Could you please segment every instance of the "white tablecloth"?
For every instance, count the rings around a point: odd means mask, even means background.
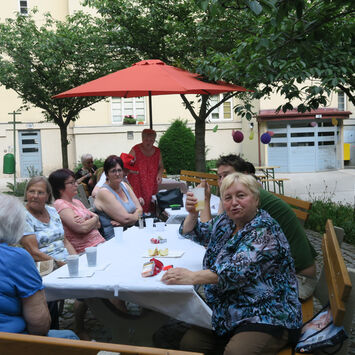
[[[211,328],[211,310],[201,299],[191,285],[165,285],[160,280],[164,272],[152,277],[142,278],[141,273],[143,263],[150,260],[142,257],[150,248],[169,248],[169,250],[184,250],[184,255],[179,258],[159,258],[166,266],[171,264],[175,267],[184,267],[196,271],[202,269],[202,259],[205,252],[204,248],[190,241],[178,236],[178,225],[167,225],[164,232],[159,232],[133,227],[124,232],[122,240],[113,239],[98,246],[98,268],[110,264],[104,271],[95,271],[94,276],[79,278],[58,278],[69,274],[66,265],[43,278],[47,301],[69,298],[90,298],[94,297],[109,298],[116,296],[124,300],[136,303],[144,307],[157,311],[174,318],[207,328]],[[160,236],[167,239],[167,243],[154,245],[150,242],[150,238]],[[80,269],[84,272],[87,268],[86,254],[80,257]]]
[[[168,224],[180,224],[184,218],[188,215],[188,213],[185,208],[185,207],[183,207],[178,210],[174,210],[170,208],[166,208],[165,211],[168,215],[169,216],[167,221],[165,222]],[[220,201],[219,197],[215,195],[211,195],[210,205],[211,207],[211,212],[212,216],[216,216],[218,213],[218,209]],[[184,193],[183,200],[184,206],[185,206],[186,200],[186,196]]]

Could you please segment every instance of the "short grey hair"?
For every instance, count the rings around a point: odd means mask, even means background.
[[[11,244],[17,244],[23,236],[24,229],[25,225],[25,209],[21,202],[15,197],[10,196],[5,194],[0,194],[0,242]]]
[[[85,155],[84,153],[81,157],[81,161],[83,164],[86,160],[90,159],[93,159],[93,156],[91,154],[87,153]]]
[[[259,187],[260,189],[260,186],[256,179],[251,175],[236,172],[226,176],[223,180],[220,189],[221,195],[223,199],[224,195],[224,194],[227,189],[232,186],[235,182],[239,182],[248,188],[252,193],[257,200],[259,200],[260,192]]]
[[[42,182],[46,185],[46,191],[48,195],[48,198],[46,202],[47,204],[51,204],[52,203],[53,195],[52,188],[47,178],[43,176],[35,176],[28,181],[25,188],[24,197],[24,201],[27,202],[27,195],[29,188],[33,185],[37,183]]]

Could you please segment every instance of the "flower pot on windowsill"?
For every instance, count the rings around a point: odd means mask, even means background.
[[[136,124],[136,120],[133,118],[129,118],[125,117],[123,121],[123,124]]]
[[[137,121],[138,126],[139,125],[143,125],[144,123],[144,121]]]

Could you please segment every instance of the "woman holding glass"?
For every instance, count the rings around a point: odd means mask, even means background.
[[[195,208],[197,201],[192,192],[187,192],[186,209],[189,213],[181,228],[182,235],[207,247],[202,270],[194,272],[184,268],[171,268],[164,275],[161,280],[167,284],[204,284],[206,300],[212,311],[212,331],[200,328],[193,327],[186,332],[180,343],[180,349],[201,352],[208,354],[243,355],[256,354],[275,354],[286,345],[297,340],[302,323],[301,305],[298,299],[297,286],[293,261],[288,243],[278,223],[264,211],[258,209],[259,197],[259,187],[257,181],[251,176],[235,173],[225,177],[221,186],[221,198],[225,212],[206,223],[198,222],[198,213]]]

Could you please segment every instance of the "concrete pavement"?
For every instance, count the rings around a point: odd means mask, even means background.
[[[324,199],[330,199],[335,202],[348,203],[354,205],[355,203],[355,169],[341,169],[343,170],[308,173],[276,173],[274,177],[281,178],[289,178],[290,180],[284,182],[284,195],[295,197],[305,200],[312,201],[317,198]]]

